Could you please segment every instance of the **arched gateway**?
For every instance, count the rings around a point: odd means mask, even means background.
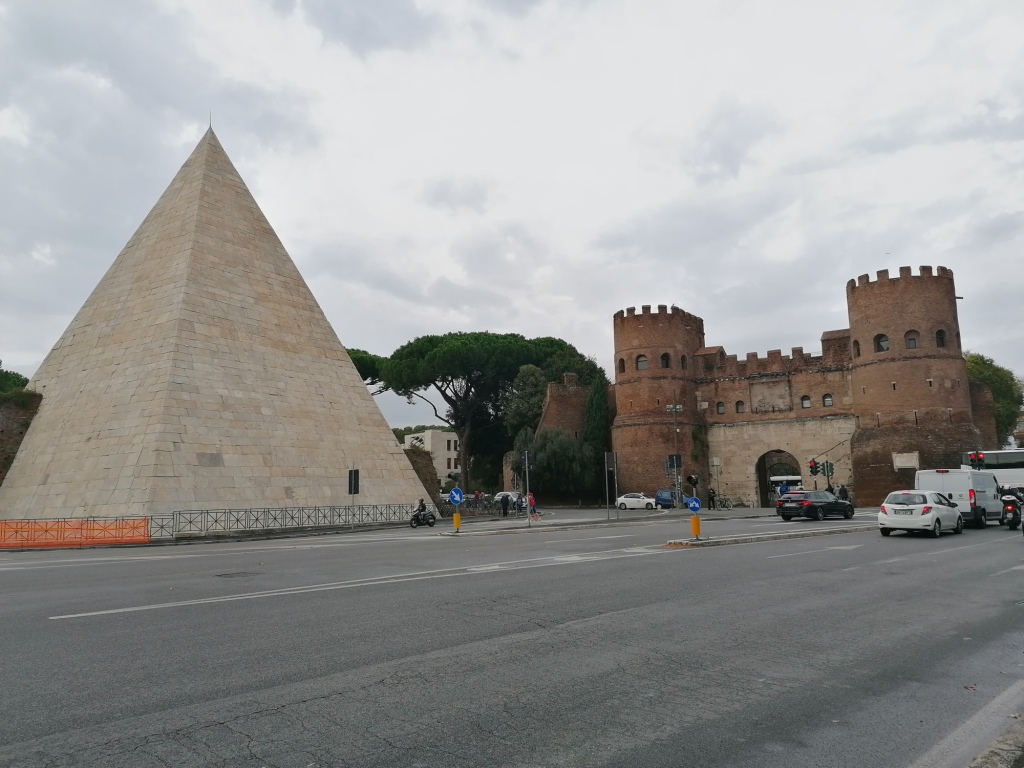
[[[785,478],[801,477],[800,463],[792,454],[780,449],[774,449],[761,455],[756,462],[756,472],[759,503],[761,507],[773,507],[773,492],[774,488],[771,478]]]

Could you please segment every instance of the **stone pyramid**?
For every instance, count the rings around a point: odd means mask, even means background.
[[[412,504],[425,491],[323,312],[211,129],[207,132],[39,368],[29,386],[43,394],[42,405],[0,490],[0,519],[143,515],[193,509],[230,509],[363,504]],[[360,494],[348,495],[348,469],[360,469]]]

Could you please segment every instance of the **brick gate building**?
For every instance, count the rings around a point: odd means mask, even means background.
[[[794,347],[789,355],[771,349],[764,358],[753,352],[741,359],[705,342],[704,320],[673,306],[631,308],[614,314],[615,362],[613,448],[619,453],[619,491],[653,491],[668,485],[664,467],[668,454],[682,454],[685,474],[698,474],[705,489],[710,481],[720,492],[754,505],[768,505],[770,475],[801,474],[806,488],[825,481],[808,475],[809,460],[830,461],[836,466],[834,482],[847,484],[859,505],[875,505],[893,488],[912,487],[916,468],[956,467],[964,450],[996,447],[993,401],[988,388],[969,384],[961,343],[952,270],[924,266],[916,276],[909,267],[901,267],[897,278],[882,269],[872,281],[866,273],[846,285],[849,328],[823,332],[819,356]]]

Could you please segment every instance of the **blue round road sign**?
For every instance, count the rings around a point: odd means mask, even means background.
[[[701,508],[701,504],[699,499],[695,497],[690,497],[687,502],[687,505],[691,512],[698,512]]]
[[[453,488],[449,493],[449,498],[450,502],[454,505],[458,505],[462,503],[463,499],[463,492],[458,488]]]

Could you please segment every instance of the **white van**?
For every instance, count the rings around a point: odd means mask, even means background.
[[[915,486],[916,490],[926,490],[940,493],[956,504],[966,522],[973,521],[976,527],[985,527],[988,521],[995,520],[1001,525],[1006,523],[996,477],[991,472],[968,469],[939,469],[937,470],[920,470],[916,472]]]

